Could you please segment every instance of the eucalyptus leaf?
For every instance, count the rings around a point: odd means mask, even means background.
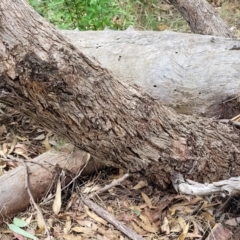
[[[8,226],[10,230],[23,236],[34,240],[38,240],[38,238],[22,229],[19,227],[13,224],[8,224]]]
[[[13,222],[13,224],[19,227],[24,227],[28,226],[28,223],[25,221],[21,219],[14,217]]]

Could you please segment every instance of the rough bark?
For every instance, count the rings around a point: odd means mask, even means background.
[[[210,35],[226,37],[233,38],[234,34],[229,30],[227,25],[221,18],[213,7],[205,0],[168,0],[171,4],[175,6],[189,25],[193,33],[201,34],[206,35]]]
[[[140,171],[157,184],[164,188],[170,183],[170,175],[176,170],[194,180],[207,182],[240,175],[239,156],[239,137],[231,127],[203,118],[195,118],[191,116],[178,115],[173,111],[162,106],[151,97],[136,86],[132,86],[119,80],[93,60],[89,58],[67,41],[51,26],[40,17],[24,2],[20,0],[11,1],[3,0],[0,3],[0,59],[1,63],[0,74],[0,101],[5,103],[19,110],[33,118],[42,125],[65,137],[96,158],[101,159],[106,163],[126,168],[131,172]]]
[[[230,118],[238,114],[240,110],[240,105],[235,97],[234,101],[235,105],[233,107],[229,106],[229,102],[222,104],[227,100],[240,95],[240,73],[239,69],[240,63],[239,53],[240,49],[240,41],[235,39],[170,32],[136,31],[131,31],[126,31],[61,31],[64,35],[68,37],[74,45],[78,47],[88,56],[93,56],[105,67],[112,71],[114,75],[131,83],[135,83],[143,88],[153,97],[160,100],[162,104],[172,107],[179,113],[190,114],[197,114],[202,116]]]
[[[29,178],[29,185],[31,192],[33,196],[36,201],[40,200],[52,184],[54,188],[50,190],[53,191],[56,185],[56,181],[58,176],[57,169],[61,168],[66,171],[66,176],[65,183],[67,184],[71,179],[70,174],[77,174],[81,168],[87,163],[89,153],[77,150],[73,152],[73,148],[67,148],[64,152],[50,151],[43,154],[37,157],[31,162],[25,162],[28,168]],[[1,193],[0,202],[0,221],[7,217],[10,217],[26,208],[29,204],[30,199],[26,187],[26,177],[25,166],[21,165],[20,166],[9,172],[0,177],[0,195]],[[90,160],[87,168],[84,168],[80,175],[83,175],[93,173],[95,169],[94,163]]]

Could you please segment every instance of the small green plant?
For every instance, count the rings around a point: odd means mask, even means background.
[[[56,142],[55,148],[59,151],[64,147],[66,143],[65,139],[59,138],[58,138]]]
[[[77,28],[80,30],[101,30],[107,27],[113,29],[122,29],[132,24],[131,20],[119,6],[114,0],[30,0],[30,4],[35,8],[38,13],[47,19],[52,23],[62,29],[73,29]],[[119,21],[120,18],[123,21]]]

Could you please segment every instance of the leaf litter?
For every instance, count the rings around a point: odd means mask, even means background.
[[[150,184],[139,174],[132,175],[119,184],[103,192],[99,191],[125,174],[123,169],[106,168],[90,176],[79,179],[70,187],[61,192],[61,185],[59,179],[55,189],[56,193],[55,198],[50,199],[50,195],[40,201],[39,205],[51,235],[52,239],[63,239],[67,240],[92,239],[100,240],[115,239],[130,239],[83,203],[82,198],[98,192],[93,198],[94,202],[104,209],[111,213],[114,218],[130,228],[145,239],[167,240],[176,239],[180,240],[189,239],[213,239],[214,235],[219,237],[215,239],[234,239],[239,229],[239,196],[227,198],[216,196],[204,197],[175,194],[172,189],[162,192],[154,184]],[[8,157],[13,156],[28,160],[40,155],[53,147],[58,147],[62,144],[63,140],[36,125],[30,120],[18,112],[9,108],[3,108],[0,117],[0,176],[19,165]],[[44,229],[44,224],[35,207],[31,206],[25,211],[17,214],[17,217],[29,223],[25,230],[36,235],[38,239],[47,239]],[[13,239],[27,239],[18,233],[14,233],[8,229],[6,224],[2,224],[0,231],[0,239]],[[46,201],[49,196],[50,201]]]

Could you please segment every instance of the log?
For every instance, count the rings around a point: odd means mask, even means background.
[[[234,100],[236,104],[232,107],[223,103],[227,100],[240,95],[240,72],[238,69],[240,62],[239,54],[240,48],[240,41],[235,39],[210,36],[196,35],[184,33],[178,33],[167,31],[162,32],[144,31],[88,31],[84,32],[63,30],[61,33],[68,37],[74,45],[78,47],[86,55],[92,56],[100,62],[102,66],[111,70],[114,75],[131,83],[135,83],[143,88],[153,97],[160,100],[162,104],[167,105],[174,108],[177,112],[187,114],[196,114],[209,117],[224,118],[230,118],[239,113],[240,108],[238,101]]]
[[[239,159],[240,155],[240,149],[239,135],[233,127],[209,119],[178,114],[174,111],[162,105],[139,87],[121,81],[95,61],[88,57],[68,41],[54,28],[39,16],[22,0],[9,1],[3,0],[0,3],[1,20],[0,43],[0,58],[2,62],[0,70],[0,101],[20,111],[34,119],[38,123],[72,142],[81,149],[107,164],[128,169],[129,173],[139,172],[163,189],[168,188],[171,183],[170,178],[175,171],[182,173],[186,178],[200,182],[210,182],[240,175]]]
[[[58,167],[73,174],[77,174],[79,171],[85,164],[89,154],[85,152],[78,150],[72,151],[74,147],[68,145],[67,149],[65,146],[65,151],[56,151],[52,150],[42,154],[34,159],[30,162],[26,161],[28,167],[29,177],[29,183],[31,192],[35,200],[37,201],[41,200],[44,195],[53,182],[54,187],[54,177],[56,174],[56,167]],[[16,168],[6,173],[0,177],[0,191],[1,195],[0,200],[0,222],[4,219],[12,216],[28,207],[30,199],[27,192],[25,178],[26,178],[24,166],[20,165]],[[95,162],[91,159],[87,165],[87,167],[83,169],[81,175],[87,175],[94,172],[96,168],[100,168],[101,164]],[[67,184],[71,179],[69,177],[65,179]]]
[[[229,29],[227,25],[219,15],[215,9],[205,0],[194,0],[196,1],[188,0],[169,0],[169,4],[170,3],[175,6],[189,25],[193,33],[218,36],[227,37],[233,38],[234,36],[233,32]]]

